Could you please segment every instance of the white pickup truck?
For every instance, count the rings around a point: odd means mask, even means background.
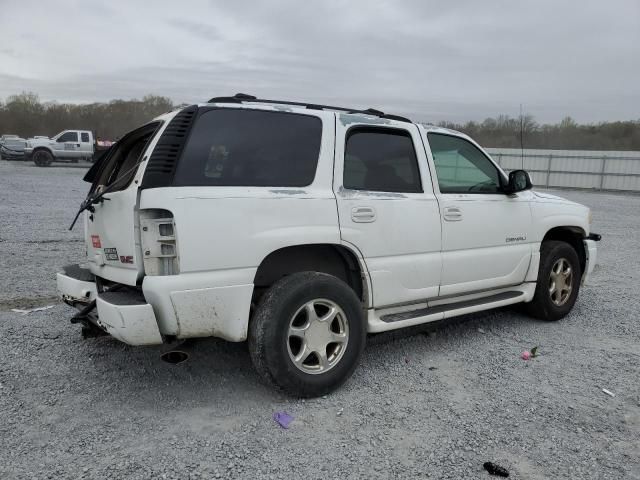
[[[28,139],[25,151],[25,160],[32,159],[37,166],[48,166],[53,162],[71,162],[76,163],[81,160],[92,160],[94,152],[94,137],[92,131],[82,130],[65,130],[50,139],[46,138],[36,138]]]
[[[590,232],[591,214],[587,207],[555,196],[532,191],[529,175],[521,169],[507,174],[470,137],[456,131],[413,123],[407,119],[378,111],[269,100],[238,94],[168,113],[127,134],[85,175],[92,186],[77,215],[84,213],[87,265],[71,265],[56,277],[63,300],[81,310],[71,321],[82,324],[84,334],[105,332],[130,345],[160,344],[193,337],[215,336],[234,342],[248,341],[252,362],[265,380],[299,397],[321,395],[335,389],[349,377],[358,364],[368,334],[403,328],[521,302],[533,316],[550,321],[567,316],[596,261],[596,242],[601,236]]]

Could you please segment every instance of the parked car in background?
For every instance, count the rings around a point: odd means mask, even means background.
[[[0,137],[0,146],[2,146],[5,142],[6,140],[11,139],[16,139],[21,138],[17,135],[11,134],[5,134],[1,136]]]
[[[48,166],[54,161],[59,162],[71,162],[76,163],[81,160],[90,161],[93,159],[94,151],[94,137],[92,132],[87,130],[64,130],[52,138],[35,138],[27,140],[27,145],[24,152],[26,159],[32,159],[37,166]]]
[[[7,136],[3,136],[3,140],[0,146],[0,160],[24,160],[25,156],[24,153],[26,145],[27,144],[25,139],[14,135]]]

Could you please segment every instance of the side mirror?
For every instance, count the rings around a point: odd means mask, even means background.
[[[505,193],[510,194],[530,189],[532,188],[532,183],[529,174],[524,170],[514,170],[509,173],[508,180],[508,184],[505,189]]]

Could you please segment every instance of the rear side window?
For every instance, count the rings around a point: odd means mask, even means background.
[[[411,136],[407,131],[392,129],[381,129],[360,128],[351,130],[348,134],[345,151],[343,186],[348,189],[393,192],[420,193],[422,190],[416,154]]]
[[[322,130],[322,122],[318,117],[281,112],[238,109],[215,109],[203,113],[195,123],[177,168],[174,180],[175,186],[260,186],[301,187],[310,185],[314,180],[320,149]]]
[[[89,134],[86,132],[81,132],[81,141],[84,142],[89,142]]]

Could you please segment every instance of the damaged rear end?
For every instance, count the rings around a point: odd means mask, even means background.
[[[82,324],[84,337],[107,333],[124,342],[133,345],[149,345],[163,343],[164,339],[160,331],[153,307],[145,299],[142,289],[144,275],[172,274],[178,271],[173,219],[170,211],[156,209],[139,211],[140,187],[147,162],[157,148],[168,148],[157,143],[162,136],[164,143],[176,134],[185,136],[186,132],[167,131],[167,125],[175,127],[175,122],[170,122],[176,113],[169,113],[127,134],[105,153],[85,175],[84,180],[92,184],[78,214],[84,216],[84,233],[88,260],[82,265],[69,265],[57,274],[57,288],[64,302],[80,310],[70,321]]]

